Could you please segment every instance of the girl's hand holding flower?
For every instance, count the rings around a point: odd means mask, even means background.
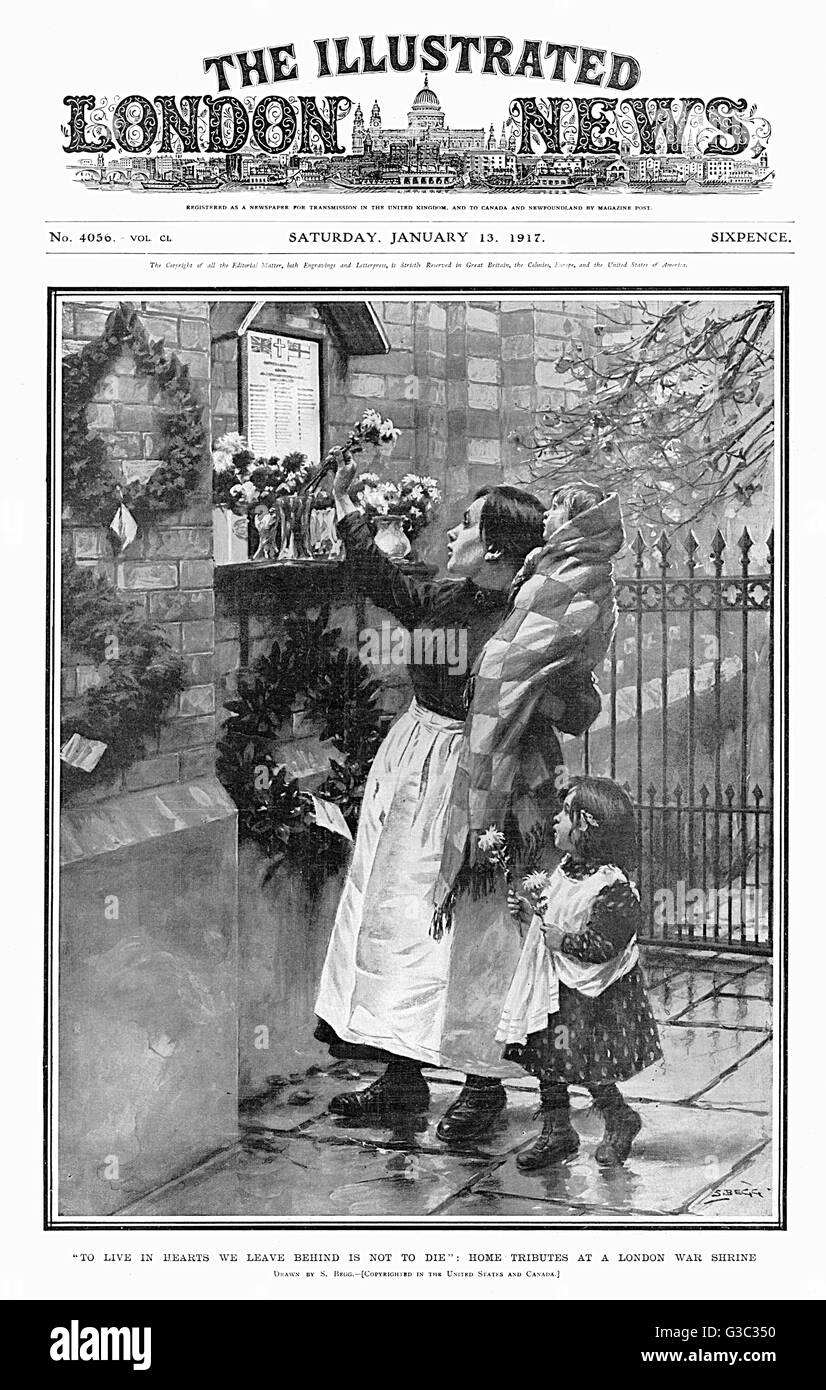
[[[557,924],[543,924],[542,929],[543,935],[546,947],[550,950],[561,950],[563,939],[565,935],[564,929]]]
[[[521,925],[528,925],[533,915],[533,909],[528,900],[511,889],[507,894],[507,902],[509,911],[514,920]]]

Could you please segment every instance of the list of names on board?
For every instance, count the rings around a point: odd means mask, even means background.
[[[274,333],[249,332],[245,336],[246,386],[246,431],[252,453],[260,457],[281,456],[290,451],[299,450],[315,463],[320,459],[320,410],[319,343]]]

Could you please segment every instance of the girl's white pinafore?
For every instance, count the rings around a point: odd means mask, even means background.
[[[595,901],[604,888],[625,877],[619,868],[605,864],[583,878],[569,877],[560,866],[555,870],[545,891],[542,917],[535,915],[532,919],[503,1009],[496,1037],[503,1044],[525,1043],[529,1035],[548,1028],[549,1015],[558,1011],[558,981],[594,998],[634,967],[639,957],[635,937],[618,957],[602,966],[583,965],[547,949],[542,930],[542,923],[559,925],[566,933],[576,934],[586,927]]]

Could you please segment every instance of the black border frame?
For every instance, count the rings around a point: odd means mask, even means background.
[[[46,291],[47,329],[47,469],[45,762],[44,965],[43,1066],[43,1231],[77,1231],[303,1231],[425,1230],[433,1234],[445,1231],[606,1232],[787,1231],[788,1062],[789,637],[789,285],[651,285],[545,286],[514,284],[467,288],[462,286],[281,286],[263,291],[263,295],[294,302],[396,296],[412,299],[494,299],[554,296],[598,299],[602,297],[748,294],[777,296],[780,309],[780,457],[779,466],[782,566],[775,570],[772,622],[783,647],[780,665],[779,776],[781,831],[778,842],[781,991],[773,1006],[782,1029],[776,1094],[780,1102],[778,1142],[780,1200],[778,1221],[758,1223],[595,1222],[591,1221],[443,1221],[438,1218],[362,1221],[208,1221],[187,1223],[119,1221],[116,1213],[96,1221],[64,1220],[52,1216],[51,1205],[56,1186],[51,1147],[52,1097],[51,1039],[56,1023],[50,1010],[53,971],[55,846],[52,835],[54,804],[54,752],[53,645],[56,622],[53,563],[55,517],[55,396],[57,330],[56,313],[62,295],[164,299],[184,295],[204,300],[215,294],[262,298],[261,286],[122,286],[48,285]]]

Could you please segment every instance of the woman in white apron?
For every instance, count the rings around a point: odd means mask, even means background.
[[[425,1109],[430,1098],[421,1065],[454,1067],[468,1074],[462,1104],[487,1120],[505,1106],[501,1077],[516,1070],[503,1061],[494,1037],[498,1012],[520,949],[500,892],[475,900],[470,895],[453,931],[436,940],[432,933],[433,893],[444,846],[444,825],[464,727],[464,693],[468,675],[485,642],[499,627],[507,610],[509,586],[527,553],[542,541],[543,506],[536,498],[514,487],[494,488],[476,498],[448,537],[448,579],[422,582],[404,573],[375,546],[369,524],[348,498],[355,466],[340,465],[334,483],[339,531],[355,585],[416,638],[409,670],[415,697],[385,737],[367,779],[353,857],[338,909],[318,992],[316,1034],[336,1056],[378,1056],[389,1064],[380,1079],[365,1090],[336,1097],[330,1109],[344,1116],[382,1120]]]

